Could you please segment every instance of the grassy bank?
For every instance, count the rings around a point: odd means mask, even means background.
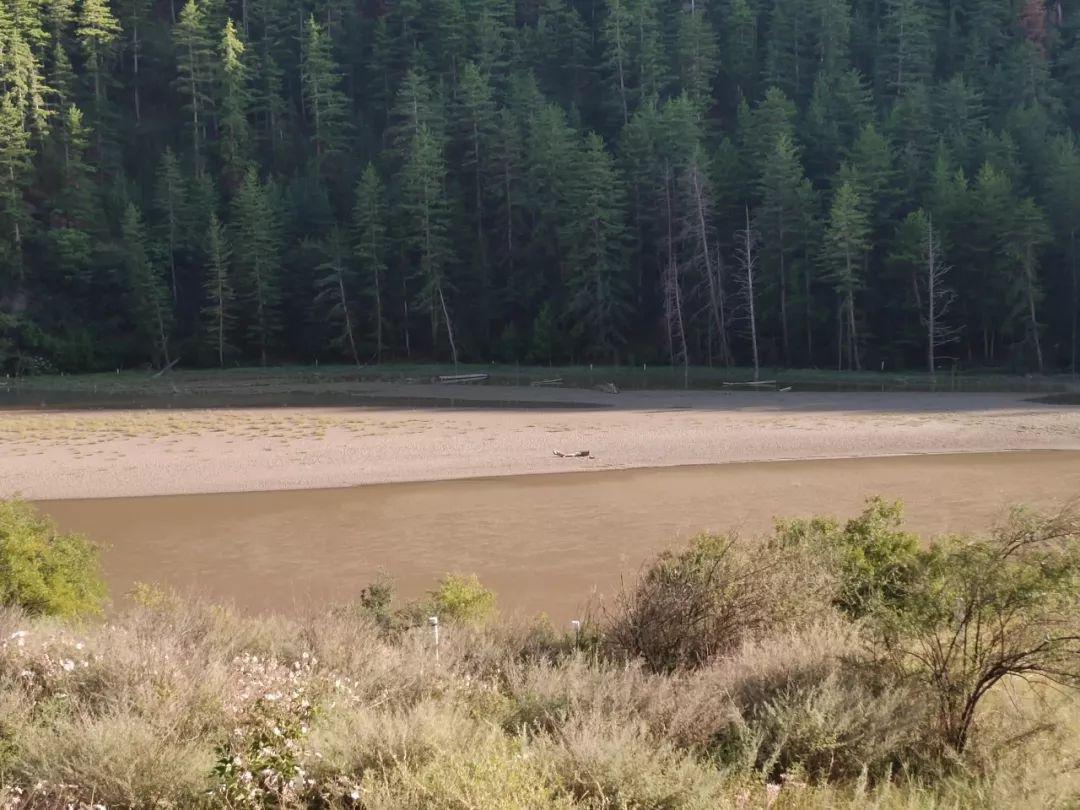
[[[297,393],[317,394],[333,386],[342,394],[341,386],[359,382],[430,383],[441,375],[480,373],[489,374],[489,384],[528,386],[558,379],[563,387],[587,389],[612,383],[625,390],[700,389],[724,389],[726,384],[752,381],[753,369],[694,366],[684,377],[683,369],[664,366],[526,366],[486,364],[439,365],[431,364],[386,364],[378,366],[293,366],[215,370],[174,370],[158,378],[148,371],[121,370],[111,373],[76,375],[46,375],[0,381],[0,391],[84,395],[174,396],[178,394],[215,395],[245,395]],[[874,371],[847,372],[813,369],[775,369],[761,370],[761,378],[795,390],[847,391],[960,391],[1057,393],[1077,390],[1077,380],[1070,375],[1014,375],[991,370],[950,373]]]
[[[92,618],[100,597],[94,590],[71,591],[82,569],[66,550],[74,543],[15,509],[19,537],[33,529],[46,539],[34,552],[70,599],[51,617],[40,600],[19,607],[9,588],[0,625],[0,807],[33,807],[706,808],[849,808],[1072,807],[1080,796],[1080,713],[1072,687],[1080,670],[1077,627],[1080,521],[1072,511],[1043,516],[1020,513],[990,537],[923,540],[904,532],[897,507],[873,500],[862,515],[844,524],[826,519],[788,522],[753,542],[707,535],[651,564],[621,597],[569,632],[542,620],[499,619],[494,595],[469,577],[446,577],[421,604],[396,605],[386,582],[363,588],[351,605],[304,619],[255,618],[149,587],[140,587],[108,624]],[[0,530],[7,571],[13,558],[10,525]],[[438,639],[427,617],[440,617]]]

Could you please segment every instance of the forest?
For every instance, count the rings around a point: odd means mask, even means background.
[[[1017,372],[1076,370],[1080,204],[1080,6],[1051,0],[186,0],[0,0],[0,371],[17,374],[147,367],[426,360],[459,362],[724,364],[851,369],[997,368]]]

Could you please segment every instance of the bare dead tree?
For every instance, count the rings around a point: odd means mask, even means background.
[[[737,232],[735,254],[739,266],[738,281],[740,293],[739,300],[739,311],[745,323],[751,341],[755,383],[760,379],[760,371],[759,354],[756,324],[755,297],[755,279],[757,271],[756,233],[751,225],[748,205],[745,209],[745,228]]]
[[[730,348],[727,342],[722,283],[722,266],[713,251],[716,246],[710,216],[711,204],[706,180],[696,157],[688,163],[685,175],[685,183],[687,199],[686,234],[691,250],[691,263],[697,267],[705,283],[708,296],[708,313],[719,342],[721,360],[726,366],[731,364]]]
[[[948,326],[944,320],[956,298],[955,292],[945,284],[951,267],[944,263],[940,242],[934,232],[932,218],[928,217],[924,247],[922,289],[917,288],[917,292],[926,292],[919,297],[922,310],[922,322],[927,330],[927,356],[929,373],[933,376],[936,372],[936,349],[958,340],[958,329]]]

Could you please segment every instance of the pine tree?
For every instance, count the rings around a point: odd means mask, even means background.
[[[237,193],[233,205],[233,220],[235,231],[231,241],[244,247],[236,255],[239,299],[244,306],[243,318],[247,325],[248,336],[256,342],[261,364],[265,366],[280,329],[280,275],[281,269],[278,215],[269,186],[261,182],[255,169],[250,167]]]
[[[360,360],[357,346],[356,319],[353,304],[353,292],[355,281],[348,259],[348,252],[344,237],[339,228],[334,227],[321,248],[325,258],[316,270],[320,274],[315,283],[316,290],[315,305],[327,324],[338,332],[331,341],[332,345],[347,351],[354,364],[360,366]]]
[[[758,195],[761,201],[756,212],[757,231],[763,238],[762,252],[767,266],[772,269],[776,279],[777,299],[782,351],[785,362],[791,363],[788,304],[790,263],[789,258],[805,240],[809,226],[809,216],[815,204],[813,190],[803,171],[798,151],[788,132],[781,132],[768,159],[758,184]]]
[[[133,108],[136,125],[142,122],[141,86],[140,67],[144,44],[144,31],[150,11],[149,6],[149,0],[128,0],[125,4],[125,27],[130,36],[130,53],[132,68],[132,80]]]
[[[878,61],[882,84],[898,96],[902,96],[914,86],[924,84],[932,80],[934,51],[930,14],[925,0],[886,0],[883,31],[883,47]]]
[[[220,367],[224,367],[226,353],[230,348],[228,341],[235,315],[235,294],[232,284],[229,267],[231,252],[226,231],[213,211],[210,216],[210,225],[206,235],[206,265],[207,271],[204,284],[205,302],[202,311],[206,340],[213,349]]]
[[[110,10],[106,0],[82,0],[76,32],[87,68],[91,74],[93,90],[94,127],[96,131],[99,152],[101,147],[104,123],[105,83],[106,62],[114,45],[119,38],[121,31],[119,23]]]
[[[599,135],[593,133],[586,137],[568,202],[573,212],[571,233],[568,239],[570,245],[569,312],[587,351],[599,357],[614,357],[624,342],[628,311],[627,286],[624,276],[625,250],[624,202],[614,160]]]
[[[154,208],[159,221],[159,228],[167,253],[172,296],[174,304],[179,300],[179,289],[177,273],[177,255],[181,244],[186,204],[183,177],[178,161],[174,153],[168,147],[163,154],[157,173],[155,188]]]
[[[841,300],[846,322],[841,324],[841,332],[846,331],[846,340],[838,341],[838,351],[841,358],[846,344],[848,363],[857,370],[861,368],[855,309],[855,294],[862,284],[861,259],[869,244],[870,225],[864,202],[856,185],[849,180],[842,183],[833,197],[826,234],[826,277],[831,281]]]
[[[1033,199],[1029,197],[1020,201],[1011,213],[1010,244],[1010,254],[1019,266],[1019,277],[1014,283],[1014,296],[1020,299],[1026,323],[1027,338],[1031,340],[1036,354],[1037,368],[1041,374],[1045,366],[1040,332],[1041,328],[1037,315],[1037,305],[1041,299],[1042,293],[1039,277],[1039,255],[1041,250],[1050,240],[1050,234],[1045,215]]]
[[[353,220],[354,256],[373,300],[373,315],[376,345],[375,359],[381,363],[384,351],[384,325],[386,318],[387,229],[383,185],[376,168],[368,163],[357,186]]]
[[[446,169],[439,143],[426,124],[422,124],[413,139],[403,167],[401,180],[402,196],[401,209],[406,221],[404,243],[416,260],[421,283],[421,303],[430,313],[434,332],[441,320],[445,327],[454,364],[458,365],[458,351],[448,298],[451,287],[447,273],[454,256],[449,240],[449,207],[446,195]]]
[[[719,66],[719,48],[715,32],[705,12],[705,0],[691,0],[678,16],[675,51],[679,67],[681,87],[689,96],[700,102],[712,96],[712,88]]]
[[[182,10],[173,35],[177,50],[177,90],[185,100],[185,108],[190,116],[188,123],[196,171],[202,170],[204,147],[207,137],[208,122],[212,97],[212,67],[215,61],[213,45],[205,3],[201,6],[197,0],[188,0]]]
[[[168,305],[168,293],[160,271],[150,257],[141,214],[135,204],[129,204],[125,212],[121,228],[121,236],[132,317],[136,328],[143,337],[151,340],[165,366],[170,365],[169,344],[169,330],[171,326],[171,311]]]
[[[304,90],[304,101],[311,127],[311,134],[316,164],[321,167],[323,158],[343,150],[347,116],[347,100],[340,88],[341,80],[339,69],[332,56],[329,38],[311,15],[305,24],[305,32],[301,60],[301,77]]]
[[[489,172],[489,150],[495,125],[495,108],[490,80],[482,74],[474,63],[466,62],[461,73],[457,107],[459,136],[463,143],[461,166],[468,174],[467,185],[471,192],[471,214],[475,236],[474,256],[486,283],[487,254],[485,232],[486,211],[485,198],[485,178]]]
[[[633,39],[633,23],[632,10],[626,0],[607,0],[605,17],[601,30],[605,50],[604,69],[607,81],[611,84],[618,102],[622,122],[624,126],[629,120],[631,104],[632,83],[634,79],[631,62],[630,50]]]
[[[246,45],[230,18],[222,32],[218,53],[218,68],[215,73],[216,84],[215,103],[218,113],[218,123],[220,130],[219,153],[227,176],[239,180],[250,155],[250,129],[248,117],[252,106],[249,70],[246,59]]]
[[[1078,333],[1080,318],[1080,149],[1074,137],[1060,136],[1053,141],[1052,170],[1047,180],[1050,208],[1059,236],[1059,242],[1064,248],[1063,253],[1068,271],[1070,338],[1069,362],[1072,373],[1076,375],[1080,337]]]
[[[20,279],[24,276],[23,251],[25,237],[30,224],[30,218],[23,198],[25,185],[29,180],[31,169],[30,133],[23,127],[23,116],[10,94],[0,94],[0,222],[3,228],[3,240],[0,244],[0,266],[8,270],[13,277]]]
[[[740,102],[752,96],[757,76],[758,46],[757,42],[758,30],[756,13],[749,0],[728,0],[727,4],[723,29],[725,40],[723,64],[726,76],[735,86],[735,101]]]

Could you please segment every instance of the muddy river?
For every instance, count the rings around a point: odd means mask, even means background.
[[[1021,501],[1049,507],[1080,495],[1080,451],[1022,452],[732,464],[710,466],[521,476],[316,490],[49,501],[39,504],[65,528],[83,532],[105,545],[104,567],[114,597],[127,592],[135,581],[156,582],[196,592],[252,610],[294,610],[348,600],[381,572],[391,577],[404,597],[420,596],[444,571],[474,573],[497,591],[505,611],[545,612],[561,620],[578,614],[589,601],[611,593],[651,555],[702,530],[737,530],[750,535],[768,528],[774,517],[827,513],[850,516],[871,493],[905,499],[910,527],[928,533],[982,529],[1001,516],[1008,504]]]

